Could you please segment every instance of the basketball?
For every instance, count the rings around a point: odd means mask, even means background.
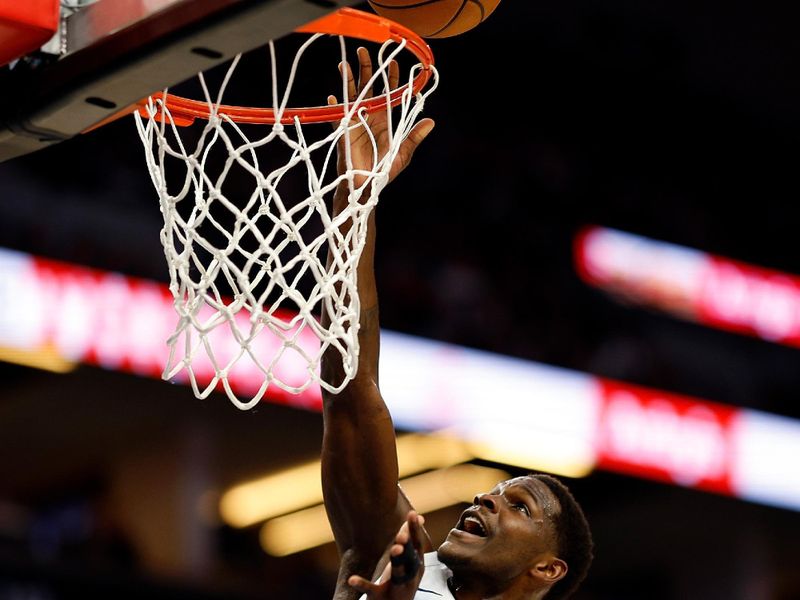
[[[444,38],[461,34],[475,27],[488,18],[501,0],[370,0],[370,5],[378,14],[407,27],[425,38]]]

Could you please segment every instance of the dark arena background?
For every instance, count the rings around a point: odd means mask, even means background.
[[[442,81],[424,110],[438,125],[405,172],[383,192],[378,210],[377,274],[383,327],[392,335],[408,334],[474,358],[475,372],[452,371],[433,388],[421,362],[382,364],[404,387],[382,390],[390,405],[396,396],[399,432],[430,459],[408,475],[431,474],[456,464],[520,474],[536,469],[562,475],[584,507],[596,537],[596,560],[577,600],[795,600],[800,597],[800,278],[800,183],[800,46],[795,9],[787,2],[505,0],[484,24],[459,37],[430,40]],[[116,295],[91,283],[113,271],[121,281],[167,283],[168,274],[159,238],[161,217],[132,117],[0,165],[0,246],[16,253],[0,260],[0,348],[0,600],[57,600],[88,597],[216,600],[329,599],[338,567],[335,546],[324,537],[295,549],[282,551],[268,541],[270,521],[319,504],[313,492],[278,512],[236,525],[220,510],[227,492],[242,482],[262,480],[261,501],[289,497],[319,456],[322,422],[314,400],[301,407],[284,397],[241,413],[220,393],[198,401],[188,387],[162,382],[156,369],[141,366],[126,344],[161,348],[164,340],[108,333],[126,331],[143,299]],[[451,465],[434,465],[439,450],[412,435],[437,427],[444,412],[470,419],[471,406],[515,423],[516,454],[468,450]],[[61,263],[38,271],[86,280],[70,297],[51,288],[45,296],[30,296],[19,266],[32,256]],[[454,500],[423,508],[435,542],[442,539],[466,504]],[[418,386],[442,405],[428,421],[403,413],[404,394]],[[56,340],[33,351],[14,342],[44,321],[61,324]],[[529,375],[516,384],[480,361],[499,355]],[[74,349],[91,337],[98,347],[84,356]],[[580,453],[562,442],[580,434]],[[460,398],[463,377],[476,397]],[[259,81],[255,68],[243,80]]]

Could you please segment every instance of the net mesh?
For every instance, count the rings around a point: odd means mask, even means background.
[[[356,269],[366,238],[367,220],[388,180],[389,169],[399,149],[421,114],[426,97],[435,89],[435,80],[424,92],[413,93],[412,80],[422,65],[412,64],[399,105],[385,108],[390,146],[382,157],[375,150],[369,169],[354,168],[348,142],[355,130],[365,127],[374,151],[378,145],[361,104],[372,87],[389,97],[388,65],[403,51],[404,42],[387,42],[379,47],[371,82],[358,97],[345,101],[345,116],[339,123],[304,125],[296,117],[290,124],[280,124],[297,80],[302,57],[311,45],[325,35],[313,35],[296,51],[284,86],[279,84],[276,45],[269,43],[272,105],[277,123],[269,126],[239,125],[219,109],[240,57],[231,62],[214,97],[202,73],[198,80],[211,115],[199,128],[180,128],[162,99],[149,98],[145,116],[136,115],[136,126],[144,147],[147,167],[159,197],[164,223],[161,238],[167,261],[177,321],[169,340],[170,355],[162,375],[166,379],[188,379],[198,399],[221,387],[233,403],[244,410],[253,406],[273,387],[296,395],[315,383],[336,394],[350,381],[358,369],[358,329],[360,310]],[[320,357],[327,351],[340,355],[345,379],[337,382],[324,381],[319,372]],[[328,207],[338,187],[346,188],[348,200],[337,215]],[[346,37],[337,37],[341,61],[348,61]],[[337,145],[345,148],[343,166],[337,167]],[[347,84],[341,76],[341,97],[347,99]]]

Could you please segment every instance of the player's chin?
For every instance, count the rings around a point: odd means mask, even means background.
[[[454,529],[448,535],[442,545],[438,548],[437,553],[439,560],[449,566],[465,562],[471,559],[476,553],[481,551],[487,542],[486,538],[476,536]]]
[[[437,550],[437,557],[439,561],[449,566],[455,563],[461,562],[462,557],[460,552],[455,548],[453,544],[446,539],[439,547]]]
[[[464,546],[471,547],[484,545],[488,541],[489,536],[481,534],[470,533],[464,530],[456,528],[451,529],[446,538],[445,543],[451,543],[460,546]]]

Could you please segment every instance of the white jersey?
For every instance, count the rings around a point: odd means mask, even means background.
[[[455,600],[448,587],[448,580],[452,573],[446,566],[439,561],[436,552],[431,552],[424,555],[425,570],[415,596],[415,600]],[[365,594],[361,596],[360,600],[368,600]]]

